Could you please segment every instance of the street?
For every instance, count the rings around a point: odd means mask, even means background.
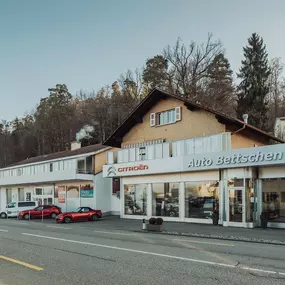
[[[220,240],[179,237],[157,234],[142,233],[114,230],[104,225],[104,221],[85,223],[63,224],[56,224],[52,221],[43,223],[31,221],[0,220],[0,285],[67,284],[98,284],[102,285],[121,284],[201,284],[206,285],[225,284],[285,284],[285,246],[272,245]]]

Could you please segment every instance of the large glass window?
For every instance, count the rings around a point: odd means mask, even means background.
[[[285,180],[277,179],[273,180],[267,180],[262,181],[262,211],[268,213],[268,217],[270,222],[279,222],[285,223]]]
[[[179,217],[179,183],[154,183],[156,184],[152,184],[152,215],[155,216],[160,216]]]
[[[146,215],[147,211],[147,198],[146,200],[147,192],[147,184],[133,184],[131,185],[124,185],[124,196],[125,214],[128,215]]]
[[[199,218],[206,219],[211,217],[214,210],[219,210],[219,181],[211,181],[207,182],[185,182],[185,218]]]

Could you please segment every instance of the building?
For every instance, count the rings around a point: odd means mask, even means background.
[[[83,147],[76,141],[71,144],[71,150],[30,158],[12,165],[6,168],[0,169],[0,213],[4,210],[7,204],[18,201],[37,201],[41,204],[52,204],[57,205],[62,208],[62,211],[71,211],[80,206],[87,206],[101,209],[104,214],[110,213],[111,206],[111,202],[110,198],[106,202],[104,192],[110,191],[110,197],[112,189],[112,181],[104,179],[102,173],[102,167],[106,162],[106,151],[111,149],[100,144]],[[112,206],[116,210],[115,202],[119,205],[118,199],[113,197],[114,202]]]
[[[191,102],[164,92],[155,88],[133,111],[104,143],[107,146],[119,149],[107,152],[107,164],[103,168],[103,176],[120,185],[120,216],[124,218],[140,219],[155,216],[163,216],[165,221],[181,221],[193,223],[212,223],[211,216],[214,210],[219,212],[219,224],[226,226],[249,227],[259,226],[260,220],[260,214],[264,211],[269,213],[269,227],[285,227],[285,150],[284,141],[248,124],[244,115],[245,121],[238,120]]]

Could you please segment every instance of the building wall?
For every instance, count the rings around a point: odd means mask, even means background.
[[[112,179],[109,179],[103,178],[103,173],[102,171],[95,176],[96,194],[96,208],[101,210],[104,213],[110,213],[111,211],[111,199],[110,199],[112,188]]]
[[[99,153],[95,155],[95,167],[94,172],[95,170],[95,175],[101,172],[102,172],[103,164],[104,166],[107,162],[107,151],[105,152],[106,151]],[[110,149],[109,151],[111,151]]]
[[[70,197],[68,193],[65,199],[65,203],[59,203],[58,198],[54,198],[54,184],[46,184],[24,185],[20,185],[8,187],[0,187],[0,212],[4,210],[7,204],[6,189],[11,189],[14,202],[19,200],[18,193],[19,187],[24,193],[24,197],[26,197],[26,193],[31,193],[31,200],[34,201],[43,197],[43,196],[39,195],[35,195],[35,188],[42,188],[45,194],[45,190],[50,190],[52,195],[44,195],[44,199],[48,197],[53,198],[53,204],[57,205],[61,207],[62,211],[72,211],[81,206],[85,206],[95,208],[95,193],[96,187],[94,187],[93,181],[81,181],[65,182],[61,182],[55,183],[55,188],[59,186],[77,186],[80,190],[80,185],[92,184],[94,190],[94,194],[93,198],[80,198],[80,193],[78,193],[78,197]]]
[[[269,141],[263,138],[259,137],[255,136],[257,135],[247,133],[243,134],[242,132],[240,133],[234,134],[230,137],[232,138],[231,143],[232,149],[236,149],[247,148],[258,146],[264,146],[269,144]]]
[[[170,98],[172,99],[163,100],[152,108],[144,117],[142,123],[137,125],[128,132],[123,139],[123,144],[132,144],[134,143],[157,139],[178,140],[189,138],[198,137],[222,133],[225,132],[225,126],[219,123],[213,114],[201,110],[190,111],[180,101]],[[165,111],[179,106],[182,107],[181,115],[182,120],[172,124],[154,127],[150,127],[150,114]]]

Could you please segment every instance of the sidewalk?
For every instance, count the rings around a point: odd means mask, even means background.
[[[155,232],[154,234],[163,234],[183,236],[206,238],[250,242],[283,245],[285,246],[285,229],[265,229],[257,228],[251,229],[228,227],[216,226],[212,225],[183,223],[179,222],[164,222],[164,231],[159,233]],[[142,220],[137,220],[123,219],[116,217],[107,217],[102,220],[102,225],[107,226],[113,229],[137,232],[142,232]]]

